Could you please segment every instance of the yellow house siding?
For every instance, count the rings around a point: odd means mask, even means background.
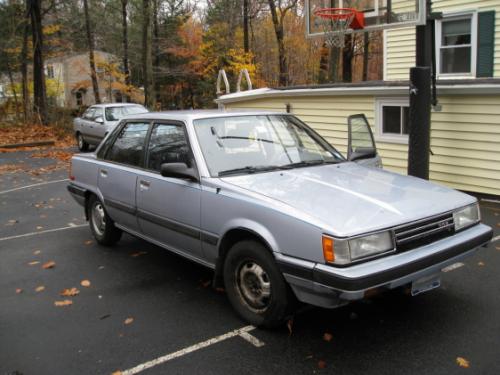
[[[442,111],[432,113],[431,136],[431,149],[433,153],[430,158],[430,178],[435,182],[458,189],[496,195],[500,195],[500,95],[469,96],[463,95],[439,96]],[[246,99],[224,105],[228,109],[258,109],[284,111],[288,103],[291,107],[291,112],[307,123],[345,155],[347,148],[347,117],[352,114],[365,113],[376,137],[377,132],[375,126],[375,96],[369,95],[344,97],[340,96],[302,97],[297,95],[293,97],[262,99]],[[400,173],[406,174],[408,145],[404,144],[377,141],[377,146],[385,168]]]
[[[384,31],[384,42],[385,46],[384,51],[385,56],[384,77],[385,80],[405,80],[409,79],[409,68],[415,65],[415,27],[395,29]],[[464,11],[486,11],[495,10],[495,29],[494,62],[494,77],[500,78],[500,1],[496,0],[483,0],[471,2],[470,0],[433,0],[433,11],[446,13],[450,13]]]

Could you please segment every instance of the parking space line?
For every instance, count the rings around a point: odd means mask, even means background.
[[[133,375],[171,360],[185,355],[228,339],[234,337],[239,336],[255,345],[257,341],[261,345],[257,346],[259,347],[265,344],[247,332],[254,330],[256,327],[249,325],[209,339],[177,351],[144,363],[124,371],[121,371],[121,375]],[[250,340],[256,340],[256,342],[249,341],[248,337],[245,339],[245,333],[253,339]]]
[[[69,179],[63,179],[59,180],[47,181],[43,182],[19,187],[3,191],[0,191],[0,195],[3,194],[16,191],[30,188],[44,185],[49,184],[57,183],[62,182],[69,181]]]
[[[61,231],[69,229],[73,229],[89,225],[87,224],[80,224],[78,225],[74,224],[66,227],[57,228],[41,231],[34,232],[18,235],[0,238],[0,241],[4,241],[14,239],[32,236],[42,234],[54,232]]]
[[[264,342],[260,341],[259,339],[247,332],[242,332],[238,335],[256,347],[261,347],[265,345]]]

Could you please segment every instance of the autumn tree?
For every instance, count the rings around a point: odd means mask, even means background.
[[[268,0],[270,10],[271,14],[278,47],[279,82],[280,86],[284,86],[288,85],[289,80],[288,67],[288,63],[286,55],[285,44],[284,37],[285,39],[284,20],[288,12],[296,6],[298,0]]]
[[[89,13],[88,0],[83,0],[85,19],[86,31],[88,48],[89,58],[90,72],[92,83],[95,101],[97,104],[101,103],[98,83],[95,64],[94,49],[94,40]]]

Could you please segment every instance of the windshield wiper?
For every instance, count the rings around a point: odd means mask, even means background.
[[[282,166],[272,165],[268,166],[247,166],[240,168],[231,169],[218,172],[218,176],[225,176],[234,174],[245,173],[251,174],[253,173],[269,171],[275,170],[284,169]]]
[[[312,166],[326,164],[335,164],[340,162],[341,161],[331,160],[327,160],[320,159],[316,160],[307,160],[299,162],[287,164],[281,167],[283,168],[292,169],[290,168],[303,167]]]

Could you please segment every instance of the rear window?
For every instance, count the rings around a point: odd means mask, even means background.
[[[107,107],[105,110],[105,116],[107,121],[117,121],[124,117],[124,116],[136,114],[145,113],[149,111],[144,107],[139,105],[135,105],[133,106],[125,106]]]

